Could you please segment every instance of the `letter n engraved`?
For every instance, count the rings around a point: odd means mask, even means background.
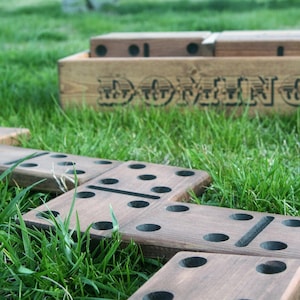
[[[250,86],[250,93],[249,97],[250,101],[250,104],[253,105],[261,104],[265,106],[273,106],[274,104],[274,83],[277,78],[276,76],[270,77],[272,76],[266,77],[260,76],[258,77],[250,77],[248,78]]]
[[[300,76],[290,76],[284,80],[278,89],[278,93],[280,94],[282,98],[288,105],[298,107],[300,106]]]
[[[127,104],[134,98],[135,94],[134,86],[128,79],[121,77],[101,77],[97,79],[99,83],[98,92],[99,95],[98,100],[98,104],[101,106],[108,106],[123,105]]]

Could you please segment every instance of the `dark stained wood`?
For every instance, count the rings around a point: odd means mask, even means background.
[[[267,300],[295,300],[300,298],[300,267],[299,260],[291,259],[285,259],[273,257],[256,257],[235,255],[215,254],[199,252],[180,252],[175,256],[161,269],[152,277],[136,292],[129,298],[130,300],[151,299],[161,300],[180,299],[193,300],[198,299],[221,300],[244,299]]]
[[[205,171],[185,170],[180,168],[137,162],[127,162],[108,171],[78,188],[71,226],[76,226],[75,210],[78,214],[82,230],[85,231],[92,223],[105,222],[111,221],[110,210],[111,204],[119,224],[120,233],[125,241],[133,240],[141,245],[145,255],[155,257],[167,257],[181,250],[264,256],[275,256],[289,258],[300,258],[300,242],[298,237],[300,233],[300,217],[294,217],[224,208],[206,206],[187,203],[189,192],[200,194],[210,181],[209,175]],[[37,211],[44,211],[48,208],[59,213],[63,219],[68,215],[75,192],[71,191],[49,202],[44,206],[37,208]],[[47,225],[47,221],[36,218],[36,211],[27,213],[24,218],[29,226]],[[110,236],[111,230],[102,230],[92,228],[91,233],[94,238],[100,238],[104,235]]]
[[[200,205],[184,203],[168,203],[164,202],[154,210],[148,210],[140,216],[136,216],[122,230],[123,239],[132,239],[141,245],[147,255],[165,257],[177,251],[199,251],[234,254],[264,256],[275,256],[289,258],[300,258],[300,218],[280,215]],[[144,224],[154,224],[160,230],[150,231],[141,231],[137,229]]]
[[[91,227],[91,235],[95,238],[100,238],[103,236],[110,236],[111,232],[111,228],[105,229],[97,228],[97,224],[104,224],[98,222],[111,222],[110,207],[111,206],[116,216],[121,234],[134,219],[141,217],[145,214],[150,213],[156,214],[156,209],[163,203],[178,201],[188,201],[190,192],[200,194],[203,190],[209,184],[211,180],[209,176],[206,172],[197,170],[189,170],[178,167],[167,166],[141,162],[129,161],[114,168],[77,188],[75,199],[75,205],[71,221],[71,227],[76,226],[76,213],[78,214],[82,230],[84,231],[93,223],[96,227]],[[49,210],[59,213],[62,219],[68,215],[74,196],[75,191],[71,191],[24,215],[24,219],[28,226],[49,226],[49,221],[38,218],[37,213]]]
[[[11,184],[17,184],[18,186],[25,187],[42,180],[46,180],[38,185],[34,188],[43,191],[60,193],[74,188],[76,179],[78,185],[79,185],[95,177],[120,164],[122,162],[98,158],[93,158],[60,153],[8,146],[1,145],[0,148],[0,174],[20,161],[20,160],[24,160],[15,167],[10,178]]]

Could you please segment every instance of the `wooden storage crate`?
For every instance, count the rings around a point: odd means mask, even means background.
[[[217,107],[229,109],[235,108],[239,110],[248,107],[250,111],[290,113],[296,110],[300,105],[300,56],[296,50],[300,40],[300,32],[294,32],[292,40],[285,38],[282,30],[278,34],[278,39],[273,38],[277,33],[273,31],[263,34],[249,34],[249,39],[244,38],[237,44],[239,32],[214,34],[198,35],[201,42],[197,51],[191,51],[188,56],[174,56],[174,54],[167,56],[134,56],[128,57],[128,53],[120,51],[120,57],[105,56],[101,57],[93,57],[90,51],[82,52],[59,60],[59,71],[61,103],[63,107],[86,104],[100,110],[122,106],[133,105],[163,107],[177,106],[198,109]],[[231,43],[232,51],[236,51],[240,56],[225,56]],[[186,43],[186,49],[192,44],[181,35],[177,43]],[[251,57],[244,50],[252,39]],[[147,40],[148,49],[151,54],[151,41]],[[95,47],[95,39],[91,39],[91,48]],[[122,39],[119,34],[114,36],[122,43]],[[265,43],[261,42],[261,35],[266,37]],[[108,41],[116,47],[119,43]],[[285,51],[285,47],[292,49],[294,51]],[[103,41],[107,40],[107,35],[103,35]],[[260,49],[268,49],[267,54]],[[125,48],[132,46],[128,42]],[[167,48],[162,51],[165,55]],[[257,56],[253,56],[256,50]],[[191,35],[194,42],[195,37]]]

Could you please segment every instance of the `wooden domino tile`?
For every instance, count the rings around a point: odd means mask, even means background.
[[[1,145],[0,148],[0,174],[23,159],[27,157],[28,159],[19,163],[13,171],[11,177],[11,183],[17,184],[19,186],[25,187],[44,179],[47,179],[45,181],[39,184],[35,188],[41,191],[54,192],[59,193],[75,188],[75,176],[77,179],[77,184],[79,185],[95,177],[120,164],[122,162],[97,158],[93,158],[38,150]]]
[[[201,42],[211,34],[207,31],[196,31],[194,32],[150,32],[128,33],[113,33],[92,37],[90,41],[90,49],[91,57],[159,57],[186,56],[201,55]]]
[[[77,191],[76,202],[71,227],[76,225],[75,211],[80,219],[81,228],[84,232],[92,223],[100,226],[93,226],[91,233],[95,238],[111,235],[112,223],[106,229],[98,224],[107,224],[111,223],[110,208],[111,204],[119,224],[119,228],[124,240],[129,240],[133,239],[142,246],[145,255],[150,256],[169,257],[180,250],[201,251],[236,254],[270,256],[275,255],[281,257],[300,258],[300,218],[224,208],[205,206],[178,202],[187,200],[189,191],[199,194],[210,181],[208,174],[202,171],[184,170],[179,168],[138,162],[127,162],[110,170],[96,178],[79,187]],[[49,209],[63,218],[67,217],[75,192],[70,191],[34,211],[30,212],[24,216],[26,223],[38,227],[40,223],[45,226],[49,225],[47,220],[40,220],[38,212],[43,212]]]
[[[118,166],[112,169],[77,188],[75,196],[75,205],[70,227],[76,226],[76,215],[78,213],[81,229],[84,232],[92,223],[91,234],[94,238],[100,238],[104,236],[110,236],[113,228],[112,219],[110,213],[110,206],[111,206],[119,224],[120,232],[137,217],[140,217],[147,212],[151,212],[156,213],[155,208],[163,202],[183,200],[188,200],[190,191],[199,195],[210,182],[210,177],[206,172],[197,170],[189,170],[177,167],[159,165],[155,164],[130,161]],[[46,204],[24,215],[24,219],[28,226],[43,227],[50,226],[47,218],[41,219],[41,213],[47,215],[47,211],[52,211],[55,216],[60,216],[63,220],[69,213],[74,196],[74,191],[70,191],[50,201]]]
[[[4,127],[0,127],[0,144],[12,145],[16,145],[20,142],[17,140],[21,137],[25,137],[30,135],[30,131],[28,129],[24,128],[14,128]]]
[[[268,31],[225,31],[219,34],[215,42],[215,56],[286,56],[300,56],[300,31],[298,30],[274,31],[270,30]]]
[[[131,220],[122,230],[122,235],[127,238],[131,238],[140,244],[146,256],[155,256],[169,257],[180,250],[248,255],[267,256],[275,256],[289,258],[296,258],[300,259],[300,217],[294,217],[217,207],[184,203],[163,202],[153,210],[147,212]]]
[[[235,299],[268,300],[295,300],[300,298],[300,260],[271,257],[261,257],[205,253],[199,252],[181,252],[176,255],[138,290],[128,299],[133,300],[174,300],[178,299],[193,300],[197,299],[210,300],[231,300]]]

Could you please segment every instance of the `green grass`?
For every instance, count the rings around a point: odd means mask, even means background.
[[[90,36],[113,31],[165,31],[206,30],[217,31],[237,29],[298,29],[300,24],[296,1],[173,1],[121,0],[118,6],[107,6],[104,11],[72,16],[61,14],[59,0],[13,0],[0,3],[1,30],[0,38],[0,126],[28,127],[32,134],[31,140],[23,140],[21,146],[119,160],[138,160],[207,170],[212,175],[213,183],[202,197],[192,199],[196,203],[300,216],[300,141],[300,110],[289,116],[272,115],[264,116],[248,116],[246,111],[241,117],[229,116],[221,112],[171,109],[167,111],[156,109],[145,110],[126,108],[108,112],[96,112],[87,108],[62,111],[59,106],[57,60],[64,57],[88,48]],[[134,242],[124,248],[117,234],[111,241],[102,241],[94,246],[87,231],[83,237],[79,235],[80,223],[72,236],[67,230],[67,220],[62,220],[55,225],[56,230],[46,233],[25,227],[19,215],[54,197],[18,188],[9,188],[5,179],[0,185],[0,299],[126,299],[160,266],[160,262],[143,258]]]

